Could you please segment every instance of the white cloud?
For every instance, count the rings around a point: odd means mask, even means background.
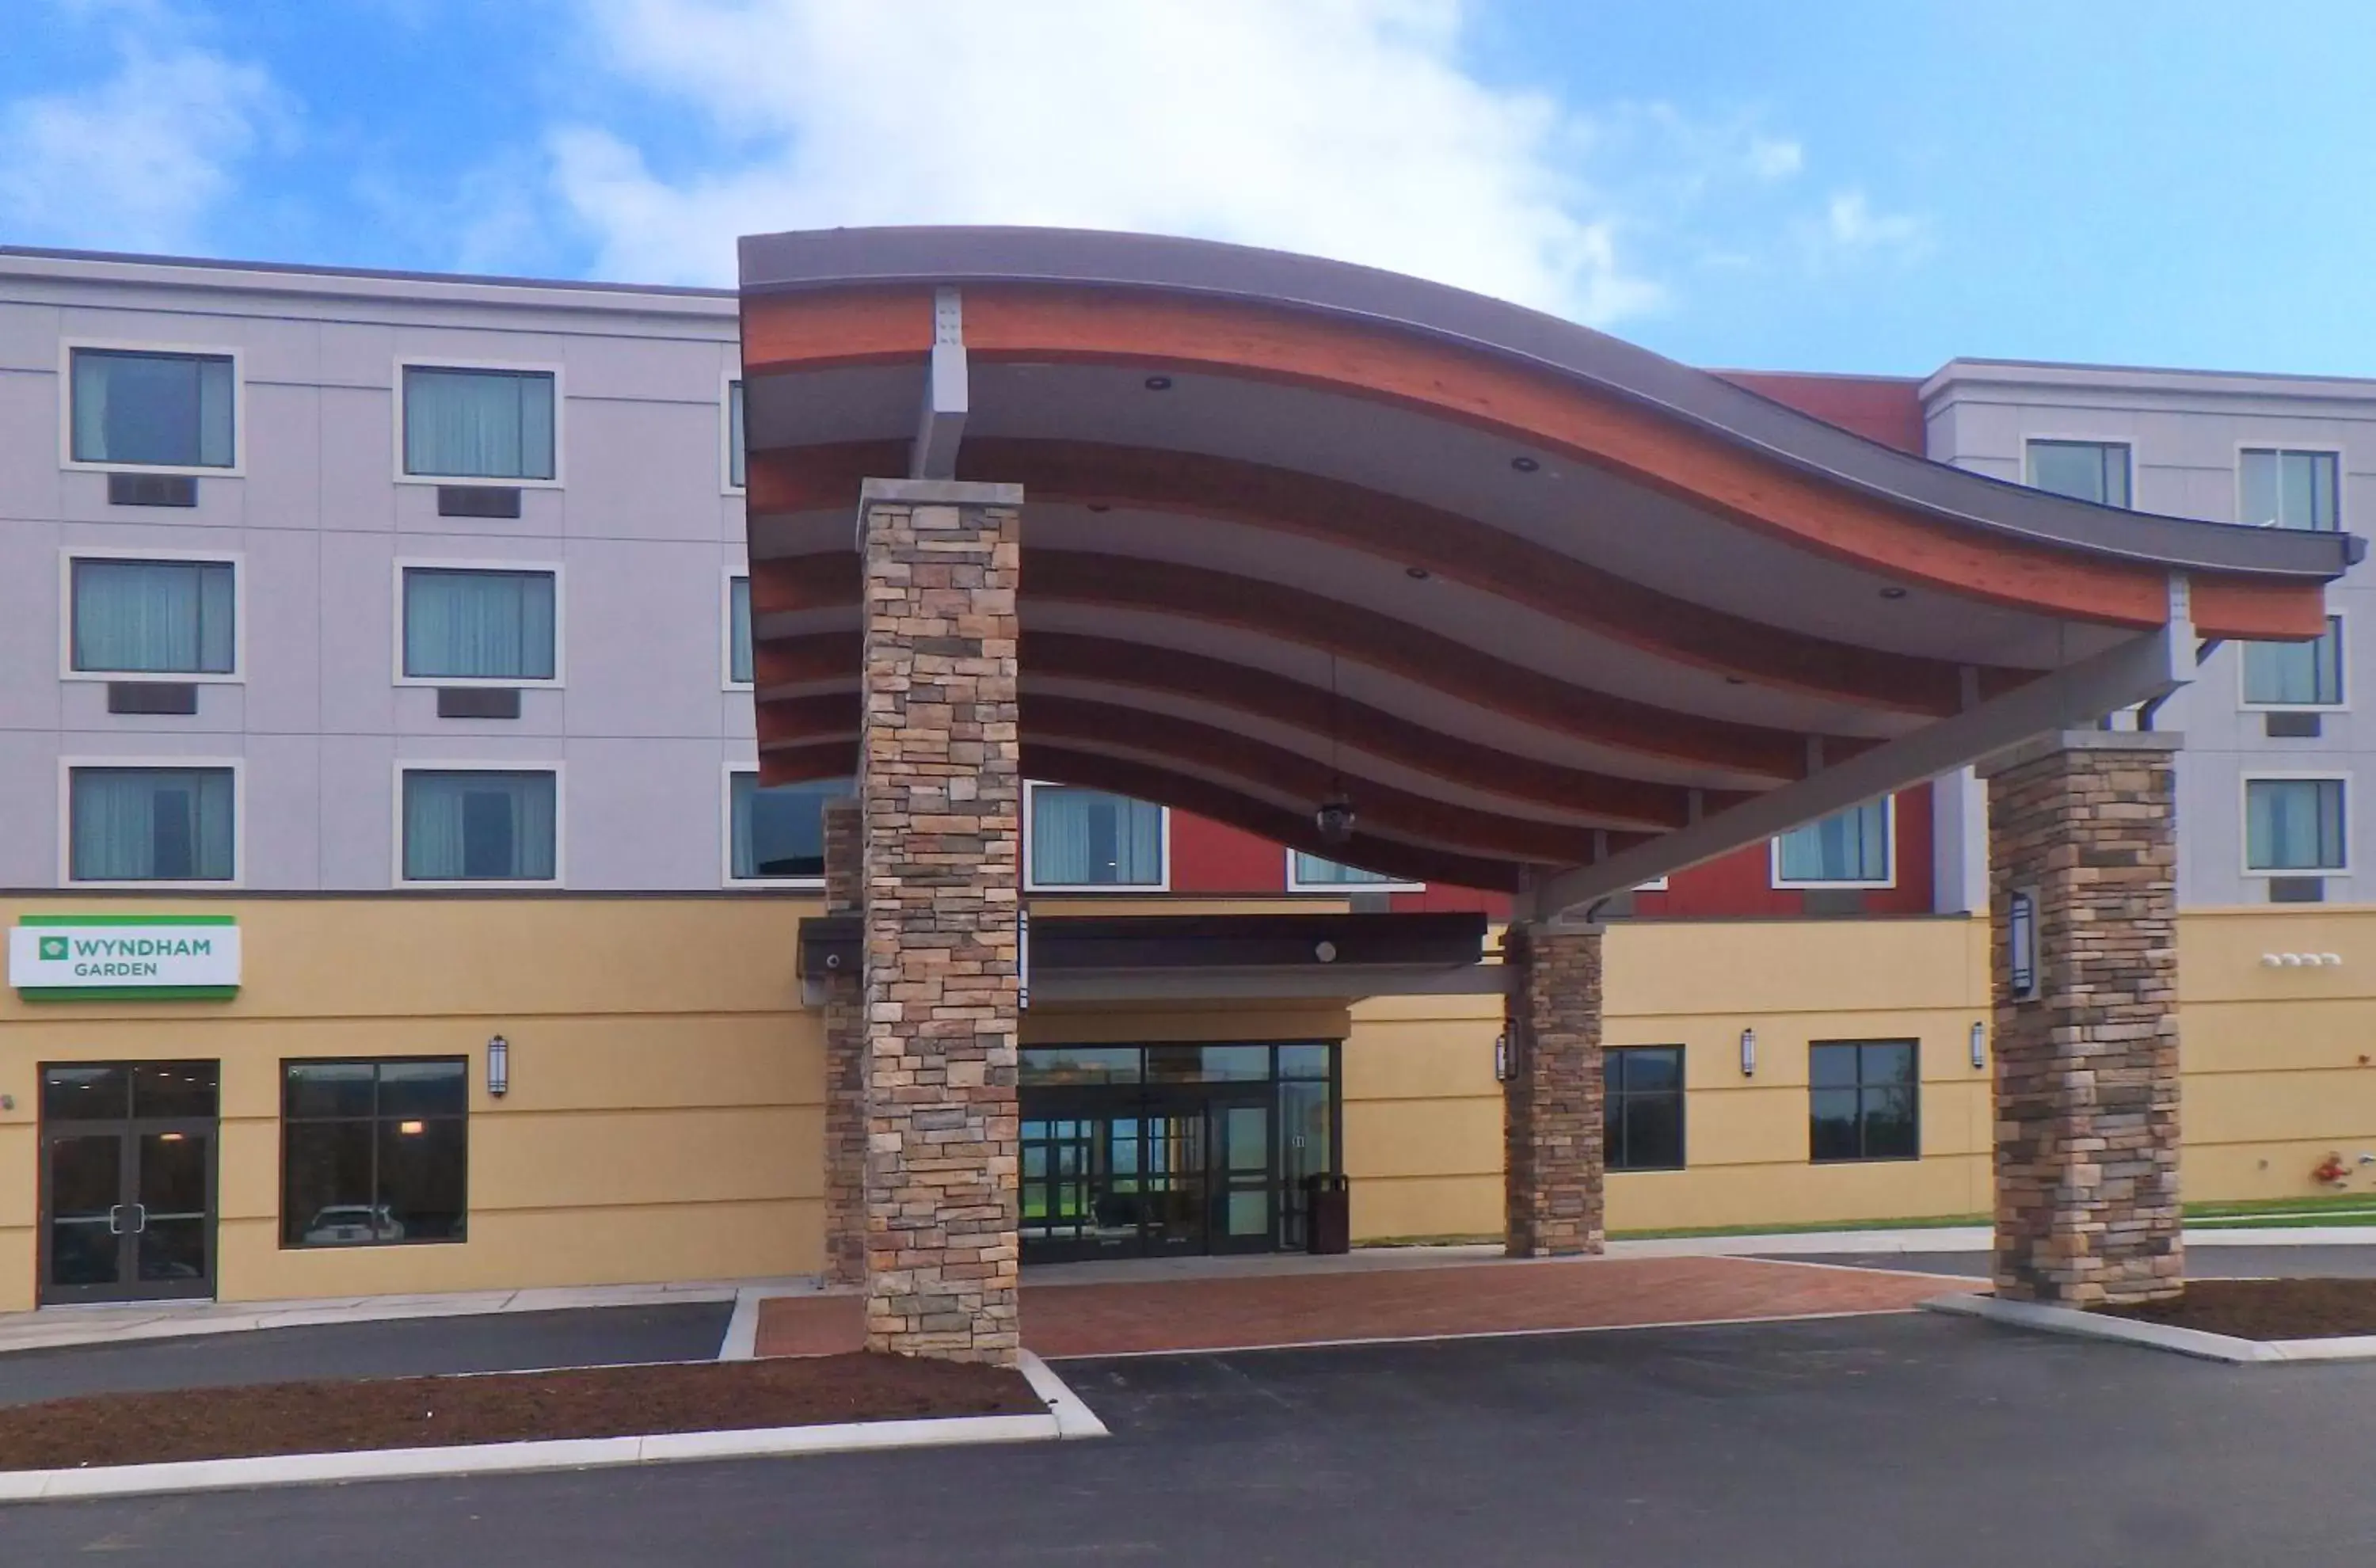
[[[612,70],[680,105],[726,152],[689,171],[600,125],[566,124],[548,138],[558,192],[597,240],[600,272],[640,280],[731,281],[735,235],[791,229],[904,223],[1040,223],[1188,234],[1336,256],[1436,279],[1602,325],[1651,307],[1662,292],[1631,255],[1630,214],[1583,173],[1595,161],[1596,124],[1543,94],[1491,87],[1463,66],[1461,0],[583,0]]]
[[[1805,166],[1803,147],[1795,140],[1756,136],[1750,140],[1746,157],[1751,172],[1761,179],[1770,181],[1785,179],[1800,172]]]
[[[85,1],[84,11],[122,10],[125,25],[115,73],[85,88],[21,99],[0,107],[0,227],[20,243],[152,250],[195,249],[202,241],[206,219],[234,187],[236,165],[287,122],[286,100],[262,68],[201,48],[173,43],[154,6],[93,6]],[[164,47],[135,34],[166,33]]]
[[[1886,214],[1874,211],[1862,190],[1848,189],[1832,194],[1824,208],[1820,236],[1837,253],[1852,256],[1883,254],[1912,255],[1928,247],[1929,229],[1920,218],[1908,214]]]

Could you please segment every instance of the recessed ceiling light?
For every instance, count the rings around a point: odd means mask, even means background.
[[[1904,600],[1907,595],[1907,590],[1901,587],[1893,587],[1880,588],[1880,597],[1890,600]]]
[[[1171,389],[1174,381],[1170,376],[1158,374],[1146,377],[1145,383],[1146,389],[1153,391],[1166,391]]]
[[[1087,505],[1087,509],[1093,513],[1101,514],[1111,512],[1111,504],[1090,503]]]
[[[1748,683],[1745,678],[1735,675],[1728,675],[1723,678],[1729,685],[1744,685]]]
[[[1406,567],[1407,576],[1415,580],[1428,580],[1432,575],[1429,568],[1416,564]]]
[[[1512,457],[1510,466],[1515,470],[1522,473],[1532,473],[1538,471],[1540,466],[1538,460],[1529,456],[1522,456]]]

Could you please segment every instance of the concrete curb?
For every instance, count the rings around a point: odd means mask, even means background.
[[[929,1447],[1072,1440],[1108,1436],[1108,1429],[1046,1364],[1026,1352],[1021,1371],[1050,1410],[1042,1415],[944,1418],[325,1454],[264,1456],[131,1466],[0,1472],[0,1504],[386,1479],[446,1478]]]
[[[717,1360],[720,1361],[748,1360],[754,1358],[762,1302],[767,1294],[757,1289],[747,1289],[737,1292],[733,1311],[722,1338]]]
[[[2042,1304],[2002,1301],[1988,1295],[1950,1295],[1922,1303],[1927,1310],[1974,1317],[2049,1333],[2128,1343],[2233,1365],[2262,1365],[2290,1362],[2376,1360],[2376,1336],[2337,1336],[2328,1338],[2262,1341]]]

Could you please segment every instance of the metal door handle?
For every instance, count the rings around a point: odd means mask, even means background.
[[[131,1229],[134,1235],[145,1232],[148,1216],[145,1204],[135,1203],[129,1206],[136,1211],[135,1221]]]
[[[111,1233],[116,1235],[124,1234],[125,1230],[122,1218],[125,1206],[120,1204],[112,1206],[108,1212],[108,1218]]]

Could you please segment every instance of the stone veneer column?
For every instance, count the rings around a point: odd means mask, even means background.
[[[2075,1305],[2135,1302],[2177,1294],[2182,1285],[2179,1123],[2180,1068],[2176,1010],[2173,734],[2085,731],[2040,737],[1990,764],[1995,1121],[1995,1284],[2002,1298]],[[2013,993],[2007,909],[2016,890],[2033,897],[2037,986],[2031,1000]]]
[[[1602,935],[1600,928],[1511,924],[1503,938],[1504,963],[1515,969],[1505,995],[1506,1061],[1504,1083],[1505,1240],[1508,1255],[1520,1257],[1598,1253],[1604,1248],[1603,1081],[1601,1031]]]
[[[823,983],[825,1050],[824,1214],[825,1277],[831,1285],[857,1285],[865,1276],[864,1163],[867,1146],[866,1047],[863,963],[858,968],[826,976]],[[856,798],[828,800],[822,808],[826,913],[829,918],[863,916],[863,815]]]
[[[864,631],[860,792],[863,812],[867,1129],[864,1188],[867,1344],[873,1350],[1009,1365],[1017,1360],[1017,1060],[1020,777],[1016,699],[1020,488],[950,481],[868,480],[861,502]]]

